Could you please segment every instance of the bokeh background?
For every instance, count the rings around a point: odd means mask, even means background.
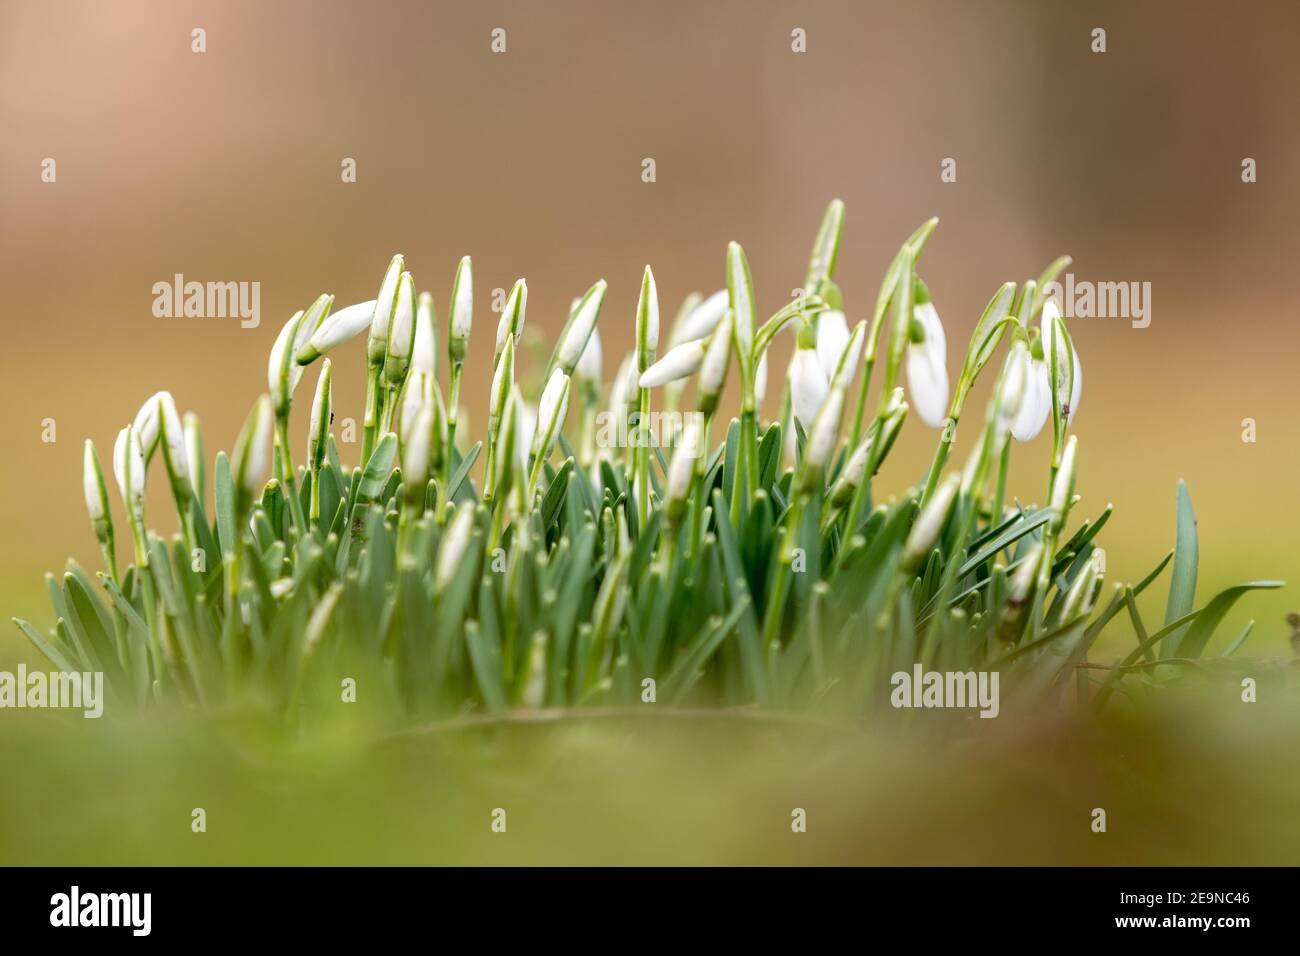
[[[1294,123],[1300,8],[1288,3],[808,2],[304,2],[93,2],[0,0],[0,274],[4,333],[0,356],[0,610],[50,624],[41,577],[73,555],[92,568],[98,559],[81,498],[81,440],[93,436],[103,457],[145,396],[163,387],[204,420],[210,452],[229,445],[265,378],[265,356],[283,320],[326,290],[343,304],[372,297],[391,253],[403,251],[419,284],[445,305],[457,258],[474,255],[478,304],[466,406],[481,425],[493,328],[488,291],[528,277],[530,328],[557,331],[571,298],[603,275],[611,285],[601,322],[608,374],[630,342],[641,267],[654,265],[666,322],[686,293],[721,286],[727,240],[746,245],[764,315],[778,309],[801,279],[809,245],[827,199],[843,197],[849,216],[837,274],[853,321],[865,316],[897,245],[925,217],[942,218],[921,270],[948,328],[953,375],[975,320],[998,283],[1035,276],[1056,254],[1070,253],[1079,280],[1151,282],[1152,325],[1136,330],[1124,319],[1077,320],[1072,328],[1086,376],[1079,418],[1083,512],[1116,506],[1104,536],[1111,579],[1135,581],[1173,545],[1175,482],[1187,479],[1201,524],[1201,601],[1225,584],[1261,577],[1297,580],[1297,287],[1295,273],[1300,128]],[[155,319],[151,286],[178,273],[189,279],[261,283],[261,326],[243,330],[233,319]],[[1257,619],[1256,653],[1287,654],[1285,612],[1298,603],[1291,588],[1249,596],[1229,623]],[[936,436],[913,421],[879,484],[900,493],[923,473]],[[1049,439],[1015,448],[1013,490],[1028,502],[1044,497]],[[337,362],[338,414],[360,418],[363,350],[354,346]],[[0,638],[0,666],[32,655],[16,630]],[[507,53],[489,52],[492,28],[507,29]],[[1258,161],[1258,183],[1241,182],[1242,158]],[[1091,28],[1107,29],[1107,52],[1091,52]],[[940,162],[957,159],[957,182],[940,183]],[[357,160],[357,183],[340,182],[343,158]],[[41,182],[41,161],[57,160],[57,183]],[[793,28],[807,31],[807,53],[791,52]],[[206,53],[190,52],[193,28],[206,30]],[[657,182],[640,180],[645,157],[656,160]],[[1163,614],[1164,584],[1152,591],[1153,617]],[[792,343],[776,345],[774,383]],[[55,419],[57,442],[41,441],[45,418]],[[1242,442],[1245,418],[1255,419],[1258,441]],[[168,512],[159,474],[155,513]]]

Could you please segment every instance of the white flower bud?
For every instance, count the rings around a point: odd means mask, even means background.
[[[396,307],[400,279],[404,269],[404,258],[400,253],[392,258],[382,281],[371,322],[367,348],[368,363],[372,366],[378,366],[383,360],[387,349],[392,319]]]
[[[940,484],[915,520],[906,542],[904,552],[904,565],[913,567],[926,556],[938,538],[946,521],[960,483],[960,475],[950,474]]]
[[[384,379],[392,386],[399,386],[405,379],[409,371],[414,344],[416,300],[413,279],[409,272],[403,272],[400,277],[384,360]]]
[[[449,353],[452,360],[457,362],[463,360],[471,333],[473,304],[473,279],[471,256],[464,256],[459,263],[453,285],[451,297],[451,311],[449,319]]]
[[[724,288],[716,292],[693,309],[673,332],[673,344],[708,337],[719,324],[728,310],[728,290]]]
[[[308,462],[313,471],[318,471],[323,466],[328,444],[328,439],[332,416],[332,362],[327,358],[323,364],[318,380],[311,411],[308,450]]]
[[[570,377],[561,369],[556,367],[547,383],[540,400],[538,410],[538,429],[532,443],[533,452],[544,457],[550,451],[562,429],[568,406],[570,386]]]
[[[416,370],[431,375],[436,375],[437,368],[436,323],[436,311],[432,294],[423,292],[418,296],[415,321],[415,335],[411,360],[412,367]]]
[[[697,385],[701,410],[704,414],[711,414],[716,408],[717,402],[724,386],[731,355],[732,320],[728,311],[719,323],[710,337],[705,355],[700,367]]]
[[[726,268],[730,310],[733,317],[735,335],[741,362],[748,363],[752,357],[755,331],[755,320],[753,300],[753,287],[748,263],[742,248],[738,243],[732,242],[728,245]]]
[[[299,365],[309,364],[317,358],[369,328],[376,311],[377,300],[370,300],[349,306],[328,315],[310,335],[307,343],[297,351],[296,361]]]
[[[805,463],[812,469],[824,468],[829,461],[836,443],[844,401],[845,390],[836,388],[830,391],[812,425],[805,448]]]
[[[701,366],[707,350],[707,343],[703,340],[697,340],[678,345],[649,367],[640,376],[638,385],[642,388],[657,387],[693,374]]]
[[[588,341],[595,328],[607,286],[606,280],[602,279],[594,284],[581,299],[572,314],[557,351],[556,364],[568,374],[572,374],[584,351]]]
[[[907,376],[913,405],[928,426],[938,428],[944,425],[949,395],[949,382],[946,364],[946,339],[937,311],[931,302],[925,302],[914,307],[913,314],[923,334],[923,341],[908,343],[906,355]]]
[[[1053,525],[1057,528],[1063,526],[1074,487],[1077,452],[1077,436],[1071,435],[1067,441],[1063,451],[1060,464],[1051,489],[1050,506],[1054,514]]]
[[[796,348],[789,369],[789,380],[791,404],[794,415],[806,429],[811,427],[829,392],[829,382],[814,348]]]
[[[92,441],[87,438],[84,449],[83,474],[83,490],[89,518],[96,523],[102,521],[109,513],[109,505],[102,473]]]
[[[838,310],[830,310],[820,314],[817,319],[816,351],[825,375],[828,380],[834,376],[849,340],[850,334],[845,314]]]
[[[494,358],[499,357],[508,336],[513,335],[517,343],[525,322],[528,291],[526,280],[521,278],[513,286],[501,315],[497,328]]]
[[[638,358],[638,367],[643,371],[649,367],[658,348],[659,336],[659,305],[656,285],[651,268],[647,265],[644,271],[636,318],[636,338]]]
[[[140,521],[143,517],[146,468],[144,456],[139,437],[132,426],[127,426],[118,435],[114,449],[114,472],[122,499],[128,513],[134,521]]]

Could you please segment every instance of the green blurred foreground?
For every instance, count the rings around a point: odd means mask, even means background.
[[[433,725],[375,741],[360,724],[345,723],[289,741],[266,736],[263,721],[172,714],[168,719],[84,720],[49,711],[0,713],[0,864],[63,864],[1295,864],[1300,857],[1300,755],[1294,741],[1300,709],[1293,665],[1281,665],[1259,681],[1259,702],[1241,704],[1231,682],[1166,688],[1141,707],[1116,706],[1100,721],[1057,716],[984,720],[938,712],[887,713],[875,729],[748,711],[599,710],[548,716],[547,712]],[[807,811],[807,832],[790,830],[794,807]],[[1092,833],[1092,811],[1106,809],[1107,833]],[[206,833],[191,832],[192,810],[206,810]],[[493,809],[506,810],[506,833],[491,832]]]

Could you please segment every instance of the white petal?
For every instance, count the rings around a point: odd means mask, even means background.
[[[766,351],[764,351],[755,370],[754,381],[755,402],[760,407],[765,396],[767,386],[768,374],[768,356]]]
[[[942,427],[945,421],[949,392],[949,382],[946,368],[942,356],[936,356],[923,345],[908,346],[906,357],[907,374],[911,403],[925,423],[932,427]]]
[[[850,334],[845,315],[842,311],[835,310],[822,313],[818,318],[816,351],[828,381],[834,375],[840,359],[849,340]]]
[[[728,307],[728,293],[725,288],[716,292],[694,309],[682,322],[680,327],[674,330],[674,342],[689,341],[709,336],[721,320]]]
[[[308,346],[299,351],[298,360],[301,364],[305,358],[309,361],[319,355],[327,352],[343,342],[352,339],[370,327],[375,311],[377,300],[370,300],[349,306],[331,313],[313,333],[309,339]]]
[[[829,388],[828,378],[821,365],[816,349],[796,349],[790,368],[790,393],[793,413],[806,430],[810,429],[827,395]]]
[[[436,335],[434,325],[434,312],[432,300],[426,292],[419,296],[415,320],[415,336],[412,357],[412,367],[417,371],[432,375],[436,373],[437,362],[436,349]]]
[[[463,341],[469,340],[472,324],[473,289],[472,263],[469,256],[464,256],[457,272],[455,283],[455,291],[450,324],[450,333],[452,338]]]
[[[83,489],[87,508],[90,518],[94,521],[103,518],[105,513],[104,502],[100,492],[99,480],[94,457],[93,446],[88,439],[85,444],[83,467]]]
[[[1049,417],[1051,405],[1051,392],[1048,369],[1044,363],[1036,360],[1031,362],[1030,372],[1026,387],[1026,391],[1019,410],[1011,425],[1011,432],[1018,442],[1027,442],[1033,439],[1041,430]]]
[[[584,348],[578,359],[575,371],[578,380],[594,388],[599,389],[601,382],[603,356],[599,332],[598,328],[593,328]]]
[[[168,456],[171,461],[171,466],[177,477],[184,479],[189,477],[187,450],[183,423],[172,396],[169,391],[160,391],[156,397],[159,411],[162,440],[166,443]]]
[[[702,339],[684,343],[672,349],[642,373],[639,382],[641,388],[657,387],[693,374],[700,367],[708,345]]]
[[[156,447],[159,435],[160,422],[158,400],[158,393],[154,393],[142,405],[138,411],[132,424],[133,429],[145,455],[151,457]]]

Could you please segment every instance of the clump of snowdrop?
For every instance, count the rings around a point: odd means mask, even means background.
[[[573,299],[544,367],[521,345],[529,287],[516,279],[497,324],[490,376],[475,387],[488,416],[478,435],[461,416],[461,393],[473,330],[473,265],[461,257],[446,296],[445,360],[440,351],[437,289],[420,289],[401,254],[390,261],[374,298],[336,309],[326,293],[284,322],[268,354],[266,381],[232,447],[206,466],[202,428],[165,390],[150,396],[115,441],[112,463],[135,559],[119,574],[109,490],[93,442],[84,446],[82,498],[105,564],[98,585],[73,565],[57,590],[58,623],[45,635],[24,620],[18,626],[60,666],[107,667],[120,700],[140,705],[171,697],[200,708],[253,700],[297,721],[307,706],[334,707],[338,660],[374,676],[371,687],[395,715],[636,703],[649,676],[663,701],[874,709],[887,695],[884,665],[948,659],[1000,671],[1011,693],[1029,704],[1075,681],[1074,668],[1118,605],[1096,612],[1105,556],[1092,540],[1110,512],[1073,533],[1079,446],[1070,432],[1083,381],[1079,356],[1056,306],[1039,295],[1068,260],[1058,260],[1035,281],[1001,283],[976,321],[955,382],[949,383],[946,330],[916,269],[937,221],[914,230],[888,267],[875,303],[847,303],[835,277],[846,210],[835,200],[822,217],[799,294],[762,320],[745,249],[733,241],[719,257],[726,288],[685,297],[661,355],[659,286],[649,265],[641,272],[635,312],[610,315],[604,278]],[[334,351],[365,334],[366,393],[359,456],[335,432]],[[1044,506],[1006,502],[1011,437],[1030,439],[1053,421]],[[881,488],[891,450],[912,411],[942,431],[925,481]],[[147,526],[145,468],[160,450],[180,525],[170,542]],[[770,350],[783,335],[794,349],[775,421],[763,415]],[[317,365],[302,464],[295,463],[289,425],[297,387]],[[633,345],[611,378],[603,381],[601,327]],[[972,419],[964,409],[979,374],[997,368],[986,415]],[[975,432],[959,468],[948,468],[958,424]],[[1082,675],[1108,697],[1122,670]],[[621,427],[596,440],[598,408]],[[1180,549],[1194,522],[1180,503]],[[735,388],[736,415],[725,414],[728,379]],[[1163,565],[1133,588],[1126,605],[1157,577]],[[1193,634],[1199,653],[1214,622]],[[660,411],[673,427],[649,427]]]

